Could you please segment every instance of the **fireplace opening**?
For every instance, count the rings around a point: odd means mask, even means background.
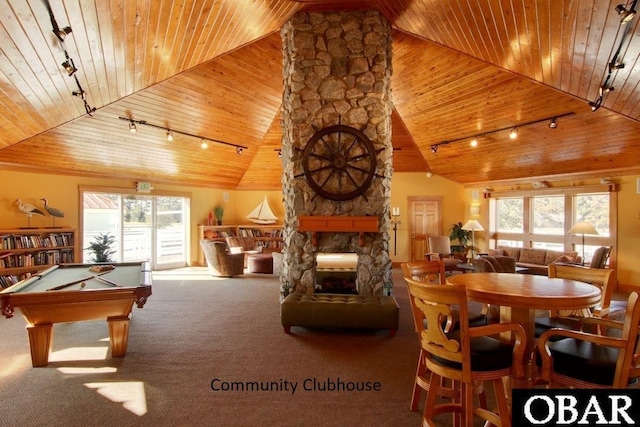
[[[356,283],[358,256],[356,253],[317,253],[316,258],[315,293],[358,294]]]

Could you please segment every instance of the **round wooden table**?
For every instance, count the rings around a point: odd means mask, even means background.
[[[447,278],[448,283],[466,285],[468,298],[477,302],[500,305],[500,322],[512,322],[521,324],[525,329],[527,336],[526,354],[533,354],[535,347],[535,309],[579,309],[592,307],[598,304],[601,298],[601,293],[598,287],[587,283],[566,279],[535,275],[508,273],[475,273],[454,275]]]

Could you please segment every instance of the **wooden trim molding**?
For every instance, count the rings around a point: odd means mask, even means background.
[[[316,232],[356,232],[360,234],[359,243],[361,247],[363,244],[363,233],[368,232],[379,232],[379,218],[372,216],[301,216],[297,218],[299,223],[298,228],[298,232],[312,232],[312,242],[314,246],[317,245],[317,241]]]

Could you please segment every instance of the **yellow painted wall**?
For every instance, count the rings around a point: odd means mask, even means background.
[[[56,219],[56,226],[80,227],[79,186],[88,186],[117,188],[123,191],[135,191],[135,182],[108,179],[38,174],[13,170],[0,169],[0,228],[18,228],[27,226],[27,218],[13,202],[18,198],[43,210],[42,198],[47,198],[50,205],[65,211],[65,219]],[[478,219],[488,230],[488,203],[479,188],[479,201],[473,202],[471,197],[473,189],[466,189],[458,184],[435,175],[429,179],[424,173],[394,173],[392,181],[390,206],[400,208],[401,212],[397,235],[398,246],[397,255],[393,255],[393,230],[389,230],[391,260],[395,263],[407,261],[410,256],[410,240],[407,217],[409,196],[441,196],[443,201],[443,235],[448,235],[451,224],[460,221],[464,223],[469,219]],[[218,202],[225,207],[224,224],[250,224],[245,216],[266,197],[273,211],[281,220],[285,214],[281,191],[229,191],[218,189],[152,184],[155,192],[161,191],[185,193],[191,196],[191,221],[192,227],[189,259],[195,260],[197,252],[197,224],[205,224],[208,213]],[[615,179],[619,189],[618,198],[618,281],[622,288],[640,287],[640,265],[638,251],[640,247],[640,194],[636,193],[637,176],[623,176]],[[50,227],[53,220],[49,217],[36,216],[31,219],[31,227]],[[481,250],[487,249],[484,233],[476,233],[476,245]],[[479,205],[479,215],[471,215],[471,205]],[[575,185],[592,184],[596,182],[582,182]]]
[[[409,212],[409,204],[408,197],[413,196],[442,196],[443,229],[441,231],[441,235],[449,235],[451,224],[460,221],[465,222],[469,217],[469,210],[465,208],[465,191],[462,185],[453,182],[436,175],[428,178],[425,173],[394,173],[391,186],[391,207],[400,207],[400,224],[397,228],[397,255],[394,255],[394,234],[391,227],[389,231],[390,239],[390,257],[393,263],[405,262],[410,260],[410,222],[407,216]]]

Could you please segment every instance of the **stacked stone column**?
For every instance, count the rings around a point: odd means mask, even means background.
[[[281,279],[283,293],[295,291],[313,293],[315,283],[314,259],[317,252],[354,252],[358,254],[357,285],[359,294],[383,294],[383,287],[391,284],[391,263],[389,257],[389,203],[392,168],[391,123],[391,40],[389,23],[376,11],[349,11],[351,12],[298,13],[282,28],[284,90],[283,94],[282,127],[283,196],[285,205],[283,264]],[[301,155],[307,142],[317,130],[336,124],[348,125],[361,131],[373,142],[377,154],[376,175],[372,184],[363,195],[347,201],[328,200],[314,193],[307,183],[303,172]],[[312,243],[311,233],[297,231],[297,217],[306,215],[339,216],[378,216],[380,226],[379,233],[365,233],[363,244],[359,244],[359,233],[319,233],[316,246]]]

